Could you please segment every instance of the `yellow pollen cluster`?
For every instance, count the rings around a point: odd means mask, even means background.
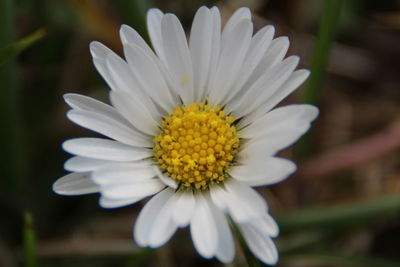
[[[174,109],[171,115],[164,118],[161,124],[161,131],[159,135],[154,138],[154,155],[157,162],[165,175],[178,181],[180,185],[187,188],[200,189],[207,189],[211,183],[219,183],[226,179],[226,170],[231,164],[238,150],[239,144],[239,139],[236,135],[236,128],[233,124],[234,118],[230,116],[226,116],[223,110],[218,106],[211,107],[203,103],[199,103],[188,106],[179,106]]]

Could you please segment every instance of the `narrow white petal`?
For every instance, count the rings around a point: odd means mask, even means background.
[[[154,219],[152,223],[151,229],[149,235],[148,241],[148,245],[153,248],[159,247],[166,243],[176,231],[178,227],[172,218],[172,214],[175,208],[176,198],[170,197]]]
[[[167,113],[171,111],[177,104],[175,99],[172,96],[161,72],[155,61],[141,48],[135,44],[131,43],[124,46],[124,49],[127,60],[132,71],[142,88],[145,88],[146,93]]]
[[[251,20],[251,13],[250,9],[246,7],[242,7],[242,8],[237,9],[234,13],[229,19],[224,27],[222,35],[222,45],[224,45],[229,42],[228,38],[227,36],[233,31],[236,26],[244,20]]]
[[[250,44],[253,26],[250,20],[243,20],[232,29],[226,37],[226,43],[223,47],[222,45],[220,58],[214,79],[211,85],[210,92],[210,102],[219,104],[223,102],[223,99],[227,97],[234,83],[245,58],[247,52]]]
[[[235,246],[231,231],[226,217],[224,213],[219,209],[212,205],[210,205],[212,210],[213,216],[216,222],[218,237],[218,245],[217,249],[216,256],[220,261],[224,263],[228,263],[232,262],[235,254]]]
[[[241,223],[242,222],[246,222],[258,218],[264,214],[268,209],[266,202],[260,195],[257,191],[241,182],[232,179],[224,183],[225,187],[229,197],[229,203],[228,205],[229,211],[234,221]]]
[[[64,176],[58,179],[53,185],[53,189],[57,194],[64,195],[78,195],[94,193],[99,192],[99,186],[94,183],[90,178],[90,174],[85,172],[86,173],[72,173]]]
[[[78,94],[68,93],[63,96],[66,103],[72,108],[76,110],[81,110],[90,111],[110,118],[123,124],[129,125],[128,121],[112,107],[104,103],[93,98]]]
[[[173,212],[173,218],[176,224],[180,227],[184,227],[188,225],[193,216],[196,203],[195,198],[192,192],[188,191],[190,192],[176,193],[175,196],[177,198]]]
[[[161,29],[161,21],[164,15],[159,9],[153,8],[148,11],[147,16],[147,26],[152,45],[155,50],[157,54],[160,58],[164,58],[163,46],[162,42]]]
[[[93,172],[92,175],[93,181],[103,186],[107,185],[129,184],[133,183],[134,184],[138,182],[148,181],[153,178],[157,175],[153,167],[150,162],[144,161],[137,161],[139,162],[123,163],[118,163],[110,164],[99,169]]]
[[[229,202],[230,200],[228,194],[225,189],[221,186],[216,185],[210,187],[210,193],[211,199],[216,206],[222,210],[228,210]]]
[[[248,246],[253,254],[262,261],[267,264],[274,265],[278,260],[278,253],[275,245],[268,234],[263,232],[252,225],[248,224],[244,224],[242,225],[238,225]]]
[[[113,161],[96,159],[83,157],[79,156],[74,156],[66,161],[64,164],[64,169],[68,171],[75,172],[85,172],[92,171],[108,164],[113,163]]]
[[[144,148],[140,148],[134,147],[115,141],[106,139],[98,138],[76,138],[65,141],[62,146],[64,150],[70,153],[81,156],[86,157],[97,159],[109,160],[114,161],[131,161],[140,160],[152,156],[152,151],[148,149]]]
[[[120,184],[109,184],[107,183],[101,184],[101,193],[106,197],[116,199],[137,198],[135,197],[142,198],[156,194],[166,186],[157,179],[147,179],[139,180],[131,179],[131,182],[126,181]],[[98,177],[95,178],[99,181]]]
[[[134,238],[136,242],[139,246],[144,247],[149,245],[149,236],[152,229],[153,223],[155,219],[160,212],[160,211],[165,204],[174,194],[174,190],[167,188],[149,200],[141,211],[136,221],[134,228]]]
[[[229,173],[231,176],[247,185],[252,186],[260,186],[273,184],[281,181],[286,178],[296,170],[296,165],[292,162],[288,160],[280,158],[273,158],[273,157],[265,159],[261,158],[256,158],[250,155],[246,159],[240,158],[240,159],[247,163],[240,165],[234,166]]]
[[[240,130],[240,136],[243,138],[256,138],[268,134],[277,130],[284,131],[291,130],[291,128],[295,129],[300,126],[308,126],[318,115],[319,111],[315,106],[304,104],[298,104],[296,105],[289,105],[274,109],[252,123],[246,127]]]
[[[133,204],[143,199],[143,197],[138,197],[123,199],[116,199],[110,198],[103,196],[101,196],[99,202],[100,206],[103,208],[118,208]]]
[[[270,214],[266,213],[260,218],[253,220],[248,224],[251,225],[261,233],[264,234],[272,236],[270,237],[274,237],[278,236],[279,232],[279,228],[277,224]]]
[[[121,26],[120,31],[121,40],[124,45],[126,45],[132,43],[138,46],[144,50],[147,54],[154,54],[150,47],[149,47],[145,41],[136,30],[125,24]]]
[[[212,16],[210,11],[207,7],[203,6],[197,12],[194,18],[191,30],[190,39],[190,49],[193,66],[194,97],[194,101],[197,102],[202,101],[206,91],[206,87],[210,69],[211,57],[213,41],[213,21]]]
[[[283,37],[279,37],[271,41],[271,43],[268,48],[268,49],[257,66],[254,70],[244,86],[246,88],[248,88],[265,73],[270,71],[275,65],[282,61],[286,54],[288,50],[289,46],[289,39],[284,36]]]
[[[194,214],[191,221],[190,228],[192,239],[195,247],[199,254],[206,258],[210,258],[215,255],[217,250],[218,242],[217,235],[218,237],[217,227],[212,213],[209,204],[205,198],[200,194],[196,196],[196,205],[195,209]]]
[[[129,94],[123,92],[119,92],[111,91],[110,94],[110,98],[113,105],[116,109],[120,111],[123,116],[134,125],[141,131],[149,135],[153,135],[157,132],[158,123],[154,119],[149,111],[143,102],[141,102],[141,99],[132,98]]]
[[[99,133],[126,144],[139,147],[152,147],[151,138],[146,138],[141,134],[128,126],[120,122],[116,121],[111,118],[103,116],[100,114],[94,112],[82,110],[72,110],[67,113],[67,116],[70,120],[83,127]]]
[[[262,216],[268,209],[267,205],[264,199],[253,189],[247,185],[239,181],[234,179],[230,179],[224,183],[224,186],[214,186],[210,188],[210,192],[211,198],[214,204],[221,209],[227,211],[231,216],[233,220],[239,223],[247,222],[254,219]]]
[[[167,186],[172,187],[170,188],[177,189],[178,187],[178,186],[177,182],[173,179],[163,174],[158,167],[159,166],[154,166],[154,169],[156,173],[158,178]]]
[[[236,118],[240,118],[248,114],[253,111],[259,106],[266,101],[287,81],[299,62],[299,57],[295,56],[292,56],[287,58],[260,77],[245,93],[237,103],[236,106],[230,107],[233,112],[233,116]]]
[[[269,25],[263,28],[256,33],[253,37],[246,55],[245,60],[242,65],[240,71],[240,75],[236,76],[236,81],[227,98],[222,101],[221,106],[229,102],[238,92],[242,94],[241,90],[247,90],[247,87],[242,87],[246,83],[253,72],[262,60],[265,53],[270,45],[275,31],[273,26]]]
[[[255,127],[248,130],[243,129],[244,135],[249,137],[252,136],[250,141],[243,146],[240,156],[245,158],[250,157],[261,157],[267,155],[272,155],[297,141],[309,128],[311,122],[318,116],[318,109],[310,105],[292,105],[279,108],[270,112],[263,117],[259,118],[263,121],[255,121]],[[263,124],[266,120],[269,124]],[[255,133],[257,130],[261,134]]]
[[[265,103],[259,106],[256,110],[245,117],[238,123],[238,128],[241,128],[251,123],[261,117],[275,106],[290,94],[302,84],[308,77],[310,73],[309,71],[304,69],[300,69],[293,72],[289,78]]]
[[[194,101],[193,74],[191,58],[185,34],[181,24],[176,16],[172,14],[167,14],[162,18],[161,25],[161,32],[163,40],[163,50],[165,54],[165,63],[171,75],[171,78],[175,80],[175,84],[179,86],[179,94],[185,104],[189,104]]]
[[[217,69],[220,56],[221,44],[221,18],[219,10],[217,7],[214,7],[210,9],[212,21],[212,36],[211,55],[209,75],[208,81],[206,89],[204,93],[201,97],[201,99],[206,99],[209,92],[211,88],[212,82],[215,78],[216,70]]]
[[[111,54],[115,54],[114,52],[99,42],[95,41],[94,41],[90,43],[90,51],[92,55],[93,59],[93,62],[97,70],[110,87],[114,90],[119,87],[114,83],[114,82],[111,75],[110,74],[105,62],[105,58],[109,55]]]

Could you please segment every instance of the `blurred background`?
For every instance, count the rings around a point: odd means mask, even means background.
[[[70,156],[61,150],[61,143],[68,138],[95,135],[67,121],[65,114],[68,109],[61,96],[68,92],[81,93],[107,102],[108,88],[93,67],[88,47],[89,41],[98,40],[122,55],[118,32],[121,23],[130,25],[147,38],[145,19],[146,9],[153,7],[177,14],[188,33],[195,11],[202,5],[219,6],[224,21],[240,6],[250,7],[253,12],[256,30],[267,24],[275,24],[277,36],[288,35],[291,41],[289,55],[300,54],[302,67],[311,68],[313,74],[307,83],[284,103],[308,102],[319,106],[321,113],[310,133],[294,146],[280,154],[295,160],[299,165],[299,171],[281,184],[258,189],[268,200],[272,214],[280,223],[281,235],[276,241],[281,255],[279,266],[400,266],[400,45],[400,0],[162,0],[0,0],[0,119],[2,123],[0,134],[0,266],[224,266],[216,260],[204,260],[194,250],[187,229],[180,230],[167,245],[155,250],[138,248],[132,241],[131,229],[141,204],[114,210],[101,209],[97,204],[98,196],[62,197],[53,193],[51,188],[54,181],[65,174],[63,163]],[[247,266],[239,247],[235,262],[229,266]]]

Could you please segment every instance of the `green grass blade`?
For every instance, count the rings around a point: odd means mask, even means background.
[[[318,32],[317,39],[313,54],[310,68],[311,70],[311,74],[304,91],[303,92],[303,102],[314,104],[318,103],[321,94],[330,52],[336,33],[342,2],[342,0],[325,0],[324,6]]]
[[[33,225],[33,220],[32,215],[28,212],[27,211],[24,215],[24,235],[23,233],[24,241],[24,266],[27,267],[34,267],[38,266],[37,263],[37,255],[36,238]]]
[[[16,42],[10,44],[4,47],[0,47],[0,67],[11,60],[11,59],[15,57],[25,49],[32,45],[34,43],[39,40],[45,36],[46,32],[44,29],[40,29],[28,36]]]
[[[296,211],[282,216],[277,219],[282,232],[287,232],[312,228],[330,227],[331,229],[365,223],[367,221],[373,222],[374,217],[380,220],[384,218],[389,218],[398,214],[400,210],[400,197],[398,194],[393,196],[386,196],[381,198],[354,203],[330,207],[311,208],[309,209]]]

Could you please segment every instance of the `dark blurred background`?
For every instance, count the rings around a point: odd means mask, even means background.
[[[68,138],[94,135],[89,131],[80,128],[67,120],[65,114],[68,109],[61,96],[68,92],[81,93],[107,102],[108,88],[93,66],[88,47],[90,41],[99,40],[122,56],[118,32],[121,24],[129,24],[146,37],[145,15],[148,8],[157,7],[164,11],[177,14],[188,33],[195,11],[202,5],[219,6],[224,22],[238,7],[249,6],[253,12],[256,30],[268,24],[276,25],[276,36],[287,35],[291,41],[290,55],[300,54],[302,67],[311,68],[325,0],[223,0],[219,1],[183,0],[21,0],[15,1],[1,0],[0,21],[0,48],[41,29],[47,33],[25,50],[15,59],[0,67],[0,149],[0,266],[27,266],[24,257],[24,232],[29,225],[24,227],[24,213],[33,216],[32,233],[36,234],[38,266],[223,266],[215,260],[203,260],[194,250],[187,229],[179,231],[166,246],[155,250],[137,248],[132,239],[131,228],[141,204],[116,210],[101,209],[97,203],[98,196],[60,197],[51,190],[53,181],[66,174],[62,165],[69,155],[61,150],[61,143]],[[279,185],[258,189],[268,198],[273,216],[277,218],[282,230],[281,236],[277,240],[281,255],[280,266],[400,266],[400,149],[400,0],[345,0],[341,3],[335,38],[329,53],[329,62],[321,84],[312,99],[306,97],[307,83],[284,103],[311,102],[319,106],[321,113],[312,130],[299,144],[282,152],[284,156],[294,159],[299,165],[299,172]],[[238,248],[236,260],[231,266],[246,266],[243,256]]]

